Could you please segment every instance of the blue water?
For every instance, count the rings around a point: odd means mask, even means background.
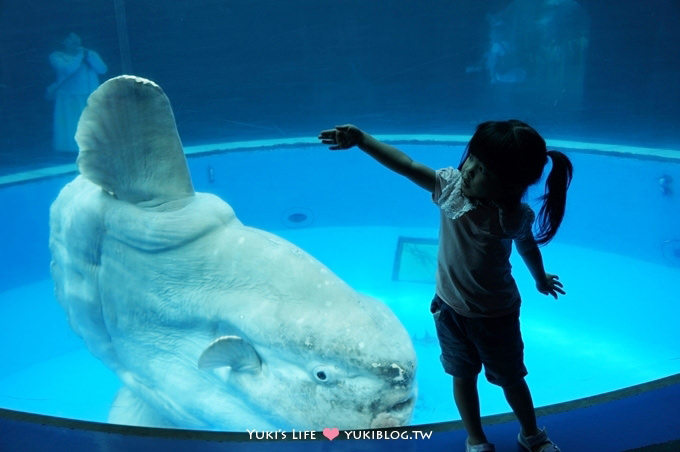
[[[515,276],[523,296],[521,320],[530,385],[537,407],[598,394],[680,372],[680,332],[676,327],[676,317],[667,313],[676,311],[676,289],[671,282],[680,280],[680,268],[646,262],[619,255],[556,242],[544,249],[545,267],[561,276],[568,294],[557,301],[539,294],[520,260],[514,258]],[[0,293],[0,339],[7,347],[5,359],[23,361],[21,368],[9,374],[0,374],[0,407],[80,419],[105,421],[110,403],[120,385],[116,376],[85,350],[70,329],[52,293],[52,281],[44,280]],[[429,311],[434,284],[393,281],[392,274],[398,237],[436,238],[436,230],[429,228],[369,227],[312,227],[273,231],[313,254],[356,289],[386,302],[403,322],[412,337],[417,353],[419,394],[412,423],[417,424],[454,420],[458,418],[451,394],[451,379],[440,369],[438,344]],[[489,384],[481,378],[479,387],[483,415],[509,411],[500,389]],[[44,357],[38,361],[31,361],[31,355]]]
[[[680,372],[680,333],[676,327],[677,297],[674,283],[680,279],[680,261],[674,251],[678,221],[678,197],[662,193],[658,184],[659,174],[669,174],[680,181],[680,168],[670,161],[650,159],[653,150],[629,149],[633,152],[646,152],[646,160],[569,151],[577,171],[569,195],[568,213],[556,240],[543,249],[546,270],[560,275],[568,294],[557,301],[539,294],[523,263],[513,255],[514,274],[523,295],[522,326],[530,384],[537,407],[567,401],[629,386]],[[439,364],[439,348],[428,308],[434,289],[431,244],[403,262],[401,280],[393,279],[399,239],[430,243],[437,238],[437,211],[426,193],[357,152],[330,153],[320,146],[302,146],[193,156],[188,160],[196,190],[215,193],[230,203],[243,223],[277,233],[313,255],[356,289],[386,302],[406,326],[417,350],[419,394],[412,422],[417,424],[458,419],[451,395],[451,381]],[[88,352],[67,324],[66,316],[53,296],[52,283],[47,272],[47,216],[49,204],[72,175],[63,178],[2,188],[0,199],[15,214],[2,224],[6,235],[14,239],[0,243],[5,259],[0,297],[0,339],[6,346],[0,349],[0,407],[81,419],[106,421],[109,406],[120,385],[117,377]],[[415,158],[436,167],[458,162],[461,145],[402,144],[398,145]],[[509,412],[501,390],[481,379],[479,387],[483,414]],[[252,172],[274,176],[261,178],[253,185]],[[304,167],[296,167],[294,162],[305,162]]]
[[[0,118],[0,171],[5,164],[31,165],[65,161],[50,149],[52,106],[42,95],[55,76],[46,58],[71,30],[80,34],[85,46],[98,52],[110,68],[107,77],[131,72],[157,81],[170,96],[184,144],[311,135],[338,122],[350,121],[376,133],[468,133],[481,120],[520,117],[547,135],[648,146],[676,147],[680,136],[678,129],[680,90],[677,78],[680,62],[677,0],[656,0],[651,4],[637,0],[610,2],[583,1],[496,0],[488,2],[429,0],[425,9],[420,2],[397,0],[387,10],[381,2],[316,0],[257,0],[225,2],[212,0],[136,1],[115,0],[94,2],[3,2],[0,17],[3,67]]]
[[[185,145],[309,136],[337,123],[352,122],[374,133],[470,134],[480,120],[520,117],[549,137],[668,148],[676,155],[680,139],[679,28],[677,0],[671,0],[614,2],[509,0],[482,2],[430,0],[424,9],[421,2],[397,1],[387,10],[381,2],[253,0],[237,2],[199,1],[117,0],[110,2],[4,2],[0,10],[1,75],[0,86],[0,174],[74,161],[75,156],[54,153],[51,148],[52,105],[42,97],[53,76],[47,57],[70,30],[81,34],[86,46],[99,52],[110,67],[107,77],[130,72],[156,80],[169,95]],[[521,261],[512,261],[524,300],[522,321],[530,386],[537,406],[575,399],[680,372],[677,289],[680,273],[680,171],[674,157],[653,164],[601,156],[571,155],[576,169],[567,215],[556,241],[543,250],[547,268],[562,278],[569,294],[557,301],[538,295]],[[197,190],[220,193],[245,223],[283,235],[323,261],[351,285],[388,303],[407,326],[418,352],[420,392],[413,423],[457,419],[448,378],[443,372],[428,308],[433,289],[426,256],[415,283],[392,280],[398,238],[435,239],[436,210],[422,197],[412,197],[410,183],[396,180],[364,156],[347,154],[329,163],[320,147],[292,152],[238,153],[221,166],[205,156],[190,163]],[[46,180],[15,196],[14,186],[0,189],[3,218],[0,228],[0,407],[103,422],[120,382],[82,346],[54,297],[48,275],[47,210],[65,180]],[[480,380],[482,411],[487,414],[509,411],[499,389]],[[459,157],[415,149],[413,155],[433,166],[456,164]],[[674,195],[661,194],[658,182],[666,173],[665,162],[672,170]],[[215,170],[216,182],[207,181],[208,169]]]

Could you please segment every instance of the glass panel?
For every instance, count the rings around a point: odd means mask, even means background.
[[[84,347],[54,295],[49,243],[50,205],[76,173],[75,127],[88,95],[104,80],[122,74],[135,74],[156,81],[169,97],[183,144],[191,150],[189,166],[195,191],[213,193],[227,201],[244,224],[277,233],[313,255],[356,290],[384,300],[403,323],[418,353],[420,394],[416,402],[406,397],[392,406],[403,410],[416,403],[414,422],[450,421],[455,407],[441,393],[451,382],[439,364],[439,345],[429,309],[437,260],[437,214],[428,197],[359,153],[330,153],[315,142],[319,130],[349,122],[396,142],[414,158],[436,168],[457,164],[475,125],[487,119],[519,118],[535,126],[553,147],[568,151],[576,168],[567,217],[545,261],[562,264],[573,304],[546,304],[527,272],[516,277],[533,308],[522,318],[533,372],[538,404],[556,403],[623,387],[678,372],[674,303],[680,265],[679,147],[680,139],[680,8],[675,0],[601,2],[568,0],[385,0],[104,0],[14,1],[0,2],[0,205],[4,214],[0,232],[0,331],[2,342],[16,345],[0,349],[0,406],[103,422],[123,381]],[[486,415],[509,410],[501,392],[486,384],[483,395]],[[246,344],[226,341],[223,349],[250,363],[257,361]],[[333,378],[336,368],[315,369],[314,379]],[[122,282],[154,280],[144,274],[151,264]],[[83,235],[82,248],[98,245],[99,238]],[[603,286],[601,268],[618,279]],[[512,264],[524,271],[516,253]],[[205,322],[192,317],[185,324]],[[620,325],[635,324],[634,332]]]

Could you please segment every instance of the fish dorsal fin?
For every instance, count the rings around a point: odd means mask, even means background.
[[[261,359],[257,352],[250,343],[237,336],[224,336],[217,339],[206,348],[201,355],[198,361],[198,367],[202,369],[212,369],[222,367],[231,367],[233,371],[249,372],[253,373],[258,372],[261,368]]]
[[[161,203],[190,196],[194,193],[186,160],[169,100],[161,88],[153,82],[139,77],[124,75],[109,79],[91,94],[79,121],[76,135],[79,151],[77,162],[81,174],[118,198],[133,203]]]

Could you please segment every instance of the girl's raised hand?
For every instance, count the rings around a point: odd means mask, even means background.
[[[559,280],[559,276],[547,273],[545,281],[541,282],[537,282],[537,287],[538,291],[546,295],[552,295],[556,300],[558,296],[557,294],[565,295],[566,293],[563,289],[563,284]]]
[[[318,137],[324,145],[325,144],[330,145],[329,150],[337,150],[348,149],[358,144],[362,138],[363,132],[355,126],[348,124],[347,125],[337,126],[333,129],[321,131]]]

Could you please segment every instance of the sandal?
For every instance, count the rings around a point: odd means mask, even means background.
[[[560,452],[559,448],[548,436],[545,428],[540,430],[535,436],[525,437],[520,432],[517,439],[519,444],[525,449],[530,452]]]
[[[493,444],[487,443],[472,445],[469,442],[469,438],[467,438],[465,444],[466,448],[466,452],[495,452],[495,447]]]

